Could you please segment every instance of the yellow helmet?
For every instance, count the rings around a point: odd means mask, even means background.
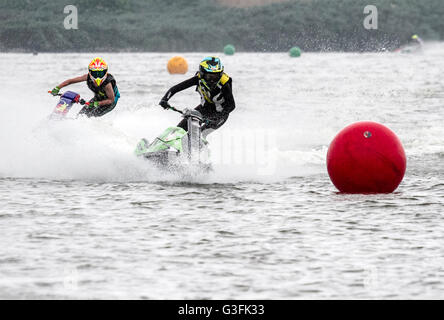
[[[108,66],[106,62],[101,58],[97,57],[90,61],[90,63],[88,69],[89,74],[92,79],[92,80],[96,82],[97,86],[100,86],[106,78],[108,71]]]
[[[412,36],[412,39],[416,40],[417,38],[418,40],[418,34],[417,36],[416,34]]]

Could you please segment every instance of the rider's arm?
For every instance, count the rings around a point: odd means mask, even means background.
[[[223,104],[223,112],[224,114],[228,114],[234,110],[235,108],[235,103],[234,98],[232,92],[231,84],[229,83],[228,83],[223,86],[222,91],[225,101]]]
[[[104,87],[106,95],[108,98],[104,100],[99,101],[99,106],[108,105],[113,104],[115,100],[115,96],[113,88],[111,83],[109,83]]]
[[[87,81],[88,74],[87,74],[77,77],[66,80],[60,84],[59,83],[58,88],[62,88],[66,86],[71,84],[80,82]]]
[[[193,86],[194,86],[198,85],[198,81],[199,81],[197,76],[195,76],[178,84],[169,89],[162,99],[163,100],[168,101],[172,96],[178,92],[182,91]]]

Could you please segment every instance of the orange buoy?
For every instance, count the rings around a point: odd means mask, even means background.
[[[388,128],[379,123],[363,121],[348,126],[339,132],[330,144],[327,155],[327,169],[331,180],[338,190],[345,193],[391,193],[398,187],[404,176],[406,168],[406,158],[403,146],[397,136]]]
[[[175,56],[168,61],[167,68],[169,73],[172,74],[185,74],[188,70],[188,64],[186,60],[183,57],[179,56]]]

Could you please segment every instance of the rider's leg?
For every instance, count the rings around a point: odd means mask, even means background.
[[[228,119],[228,115],[222,117],[214,119],[211,123],[202,125],[201,129],[202,133],[202,137],[205,138],[211,133],[222,126],[226,121]]]
[[[90,116],[95,117],[100,117],[111,111],[115,108],[116,104],[117,103],[113,103],[109,105],[100,106],[96,108],[93,108],[92,112],[91,112]]]
[[[100,117],[111,111],[115,108],[118,99],[116,99],[112,104],[95,107],[86,106],[86,105],[82,108],[78,114],[79,115],[85,114],[88,118],[91,117]],[[88,102],[92,103],[96,100],[93,98]]]
[[[187,118],[186,120],[185,118],[181,120],[177,126],[178,127],[179,127],[185,130],[185,131],[189,131],[188,130],[187,124],[188,126]],[[202,107],[203,106],[199,105],[193,110],[196,110],[202,113]]]

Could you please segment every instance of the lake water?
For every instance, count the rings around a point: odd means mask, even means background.
[[[185,75],[168,75],[165,65],[173,53],[102,53],[119,85],[121,98],[115,110],[101,118],[51,122],[46,119],[58,101],[46,92],[65,79],[85,73],[92,54],[1,54],[0,151],[0,299],[261,299],[412,299],[444,299],[444,79],[444,44],[432,43],[420,54],[370,53],[304,53],[300,58],[292,59],[285,53],[239,53],[233,56],[221,56],[226,71],[233,79],[233,89],[237,107],[225,125],[208,137],[214,170],[208,175],[196,175],[187,179],[157,171],[144,161],[135,157],[133,151],[140,138],[152,139],[166,128],[181,121],[177,113],[162,110],[157,104],[169,87],[193,75],[200,60],[209,53],[184,53],[191,70]],[[345,126],[361,120],[375,121],[390,127],[401,140],[407,154],[407,170],[403,181],[394,193],[379,195],[340,195],[329,179],[326,168],[326,153],[333,138]],[[194,107],[200,102],[198,94],[191,89],[175,95],[171,102],[179,108]],[[88,99],[92,96],[84,83],[68,87]],[[74,118],[81,106],[75,105],[68,116]]]

